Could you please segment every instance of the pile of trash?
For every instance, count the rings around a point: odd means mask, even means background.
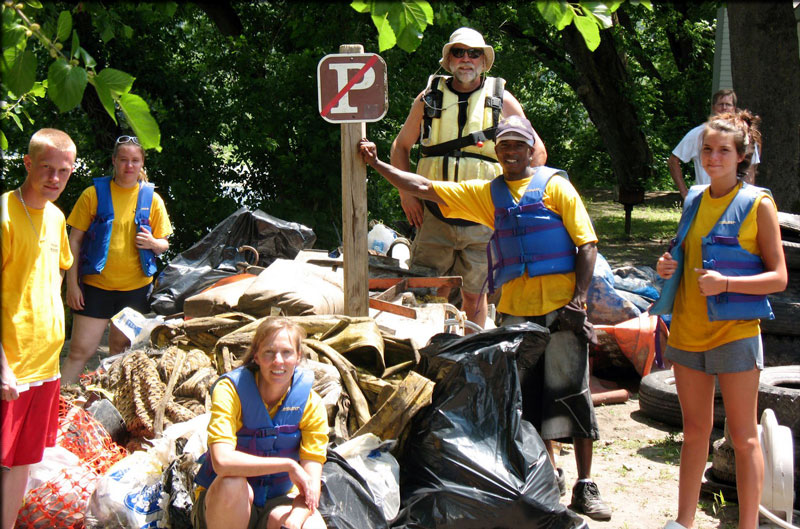
[[[342,257],[309,249],[316,239],[309,228],[242,208],[194,246],[171,261],[158,278],[151,300],[156,316],[146,316],[126,308],[111,321],[131,339],[131,350],[103,360],[98,370],[81,378],[80,389],[63,388],[60,444],[34,469],[18,527],[158,527],[189,528],[197,458],[205,452],[211,388],[219,375],[240,366],[259,323],[267,316],[281,314],[291,318],[306,330],[303,368],[314,371],[314,389],[322,398],[329,418],[330,442],[319,509],[329,528],[418,527],[494,526],[583,528],[586,523],[559,503],[558,488],[541,439],[529,423],[522,421],[517,361],[533,363],[543,351],[549,337],[548,330],[533,324],[505,327],[466,337],[442,332],[455,321],[447,303],[422,303],[426,290],[384,280],[368,317],[344,317]],[[612,270],[600,256],[589,295],[589,321],[612,326],[647,315],[646,307],[658,293],[658,280],[642,269]],[[370,276],[412,277],[420,272],[371,254]],[[99,457],[72,448],[89,444]],[[70,436],[89,436],[70,446]]]

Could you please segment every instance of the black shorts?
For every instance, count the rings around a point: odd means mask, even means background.
[[[127,291],[106,290],[82,283],[81,287],[84,300],[84,309],[79,311],[72,310],[74,314],[101,319],[110,319],[124,308],[129,307],[143,314],[150,312],[149,295],[152,289],[152,283],[138,289]]]

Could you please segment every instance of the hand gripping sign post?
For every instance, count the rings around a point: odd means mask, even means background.
[[[339,54],[326,55],[318,64],[318,95],[320,115],[328,122],[341,124],[342,200],[344,263],[344,284],[345,314],[351,316],[368,316],[367,204],[366,185],[366,167],[356,150],[357,142],[366,135],[366,123],[381,120],[386,113],[388,98],[385,61],[376,54],[364,54],[362,45],[341,45]]]

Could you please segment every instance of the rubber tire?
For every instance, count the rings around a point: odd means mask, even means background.
[[[682,416],[672,369],[653,372],[642,378],[639,389],[639,403],[640,411],[646,416],[663,423],[682,427]],[[723,428],[725,415],[721,394],[717,385],[714,400],[714,427]]]
[[[791,365],[765,368],[761,373],[758,400],[758,414],[759,420],[765,408],[772,408],[779,424],[790,428],[795,439],[800,438],[800,365]],[[792,384],[794,388],[783,387],[779,384]]]

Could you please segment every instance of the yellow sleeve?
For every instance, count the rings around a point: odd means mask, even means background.
[[[598,241],[591,220],[580,196],[571,183],[559,175],[555,175],[549,181],[545,191],[544,202],[545,206],[560,215],[564,224],[574,243],[578,247],[585,244]]]
[[[444,200],[446,204],[440,204],[441,211],[447,218],[459,218],[482,224],[494,228],[494,207],[492,201],[490,187],[490,181],[478,180],[469,180],[464,182],[432,181],[433,188],[437,195]]]
[[[74,258],[71,252],[66,228],[66,224],[62,216],[61,225],[61,233],[60,256],[59,266],[61,270],[67,270],[72,266]]]
[[[151,208],[150,222],[153,236],[158,239],[164,239],[170,236],[173,232],[169,217],[162,198],[158,194],[154,192]]]
[[[306,407],[300,422],[299,427],[301,431],[302,438],[299,452],[300,460],[311,460],[324,464],[326,460],[326,450],[328,442],[328,434],[329,428],[327,420],[327,415],[321,398],[316,392],[312,390],[307,401]]]
[[[70,214],[67,220],[67,224],[81,231],[87,231],[91,223],[95,216],[97,209],[97,195],[93,185],[83,191]]]
[[[208,446],[217,443],[225,443],[235,447],[237,443],[236,433],[242,427],[241,414],[241,404],[237,392],[230,379],[224,378],[215,385],[212,395],[211,417],[208,428]]]

